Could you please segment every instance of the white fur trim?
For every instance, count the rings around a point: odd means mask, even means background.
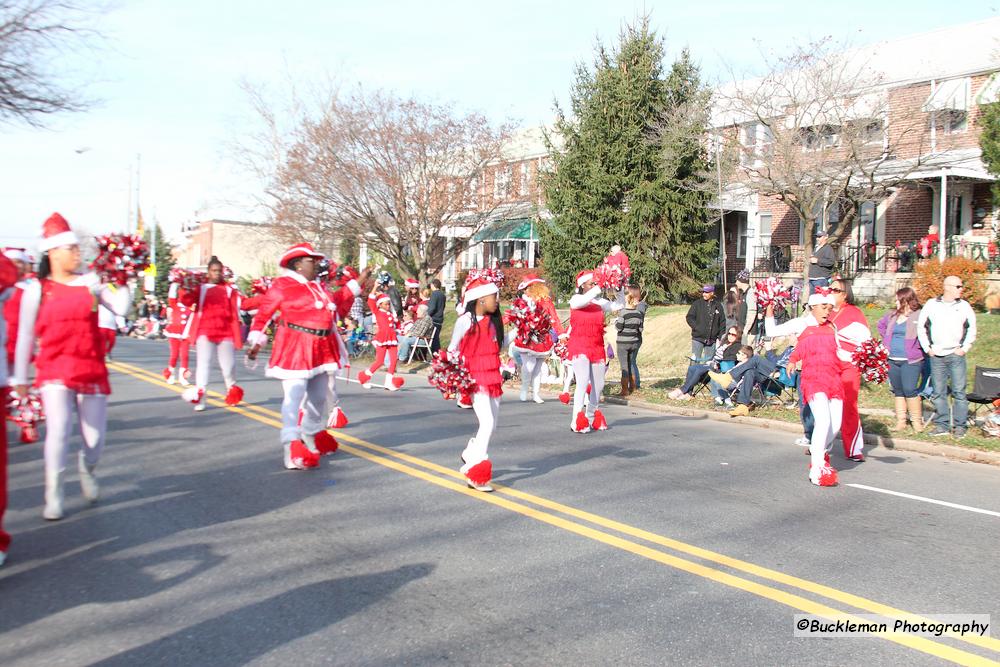
[[[361,294],[361,287],[357,280],[351,279],[346,284],[352,294],[356,297]]]
[[[481,298],[490,294],[498,293],[499,290],[495,284],[491,283],[487,283],[466,291],[463,301],[463,305],[467,305],[470,301]]]
[[[592,281],[594,276],[592,272],[588,272],[580,276],[576,281],[577,287],[581,287],[583,285],[587,282]]]
[[[3,254],[6,257],[14,261],[20,261],[26,263],[30,263],[30,259],[26,253],[21,249],[15,248],[4,250]]]
[[[53,236],[41,239],[38,244],[39,251],[46,252],[57,247],[69,245],[76,245],[80,242],[74,232],[70,231],[66,231]]]
[[[337,363],[330,363],[310,369],[286,369],[279,367],[268,367],[265,372],[265,376],[277,379],[308,379],[326,373],[334,373],[342,367]]]
[[[267,343],[268,337],[264,331],[258,330],[253,330],[248,333],[246,342],[252,346],[258,345],[262,346]]]

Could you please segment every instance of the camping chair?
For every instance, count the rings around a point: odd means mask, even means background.
[[[973,391],[967,393],[966,397],[970,404],[968,424],[975,425],[978,411],[982,405],[990,405],[1000,397],[1000,368],[991,368],[976,366],[974,373],[974,382]]]
[[[413,344],[411,345],[409,357],[406,363],[412,363],[412,361],[418,348],[426,349],[429,360],[432,356],[432,341],[438,330],[438,326],[433,326],[430,336],[424,337],[417,337]]]
[[[710,387],[710,378],[706,375],[704,379],[693,387],[690,394],[694,399]],[[732,360],[724,360],[719,362],[719,372],[724,374],[736,366],[736,362]],[[693,365],[693,361],[688,366]],[[710,367],[711,363],[708,364]]]

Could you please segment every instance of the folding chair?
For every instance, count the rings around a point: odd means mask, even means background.
[[[971,405],[968,420],[968,425],[976,425],[977,413],[981,406],[985,405],[989,406],[1000,397],[1000,368],[991,368],[976,366],[974,373],[974,382],[973,391],[966,394],[967,399]]]
[[[418,348],[426,349],[429,359],[432,355],[432,341],[438,330],[436,326],[432,328],[431,336],[427,337],[417,337],[413,344],[411,346],[409,357],[406,363],[411,363]]]
[[[698,396],[710,386],[710,378],[706,375],[704,379],[693,387],[690,395],[694,398]],[[736,362],[732,360],[724,360],[719,362],[719,372],[724,374],[736,366]],[[689,366],[693,365],[693,361]]]

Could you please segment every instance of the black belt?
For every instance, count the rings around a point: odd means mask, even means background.
[[[283,325],[293,330],[309,334],[320,337],[325,337],[331,335],[331,329],[315,329],[306,327],[292,323],[286,322],[282,322]]]

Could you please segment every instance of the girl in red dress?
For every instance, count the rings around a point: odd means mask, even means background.
[[[307,242],[290,247],[280,258],[279,265],[284,271],[259,300],[248,338],[251,347],[247,355],[252,361],[267,341],[266,328],[273,318],[276,322],[274,342],[265,375],[282,381],[283,392],[281,442],[284,454],[284,464],[287,469],[306,469],[318,466],[319,455],[336,451],[337,443],[323,428],[328,388],[328,375],[336,372],[345,358],[338,346],[329,344],[335,329],[335,306],[327,289],[316,280],[316,262],[324,257]]]
[[[0,428],[0,567],[5,563],[11,538],[9,534],[3,529],[3,520],[7,504],[7,437],[6,428]],[[16,256],[12,259],[6,251],[0,258],[0,293],[6,293],[8,289],[12,288],[23,272],[22,268],[14,265],[19,260]],[[8,367],[7,359],[0,360],[0,381],[6,387]],[[6,415],[6,404],[0,410],[0,419],[4,419]],[[4,325],[3,311],[0,311],[0,331]],[[16,290],[17,294],[21,292],[20,288]]]
[[[514,342],[515,349],[519,354],[522,362],[521,373],[522,382],[520,396],[522,402],[527,401],[529,388],[535,402],[540,404],[544,402],[540,395],[541,373],[542,367],[551,355],[554,344],[550,335],[537,343],[517,337]],[[530,273],[518,286],[531,309],[539,307],[549,315],[553,328],[557,335],[562,335],[563,329],[548,288],[544,280]]]
[[[209,379],[209,368],[213,355],[217,353],[220,367],[227,389],[225,401],[228,405],[237,405],[243,399],[243,390],[235,382],[235,351],[242,348],[239,313],[240,296],[238,290],[226,282],[223,276],[223,264],[214,254],[208,263],[206,276],[207,282],[201,285],[199,297],[193,321],[190,325],[188,341],[194,343],[197,357],[196,366],[196,386],[184,392],[184,399],[195,404],[195,411],[205,411],[204,396]]]
[[[377,330],[373,344],[376,350],[376,356],[374,362],[367,371],[363,370],[359,372],[358,379],[362,387],[368,389],[372,387],[371,381],[373,374],[384,365],[388,356],[388,370],[384,384],[384,388],[390,391],[398,391],[404,383],[403,378],[395,376],[398,357],[398,348],[397,331],[399,324],[395,314],[391,308],[391,303],[388,294],[373,291],[368,298],[369,307],[376,319],[376,326]]]
[[[504,341],[503,321],[499,312],[498,289],[495,284],[482,278],[475,278],[466,285],[463,302],[465,311],[456,321],[448,351],[462,356],[471,375],[476,382],[476,388],[472,398],[472,407],[479,421],[479,427],[475,437],[470,439],[461,456],[463,464],[460,470],[466,477],[469,487],[491,493],[492,465],[488,457],[489,440],[496,428],[501,397],[503,392],[499,353]]]
[[[197,296],[193,291],[183,289],[177,282],[170,282],[168,296],[167,323],[164,333],[169,342],[169,362],[163,373],[169,385],[179,383],[185,387],[190,385],[189,354],[190,344],[188,339],[190,326],[193,320],[193,314],[196,306]]]
[[[577,293],[570,298],[570,333],[568,341],[568,356],[572,363],[576,383],[571,430],[578,433],[586,433],[592,430],[606,430],[608,426],[605,418],[599,408],[599,402],[605,382],[606,365],[605,330],[604,313],[622,309],[624,305],[621,301],[612,302],[601,297],[601,289],[595,285],[593,271],[581,271],[576,277]],[[584,413],[584,398],[589,386],[589,400]]]
[[[817,324],[806,328],[800,336],[788,362],[790,368],[797,366],[801,369],[800,388],[803,399],[809,406],[815,422],[810,445],[811,462],[809,476],[811,483],[820,486],[833,486],[837,484],[837,472],[830,466],[828,450],[841,427],[844,399],[844,391],[840,376],[840,362],[837,355],[837,329],[829,320],[834,303],[834,298],[827,288],[820,287],[810,296],[807,304]]]
[[[117,315],[125,316],[130,304],[130,289],[101,284],[95,273],[77,274],[81,264],[78,240],[62,216],[55,212],[45,223],[39,249],[44,253],[39,266],[39,280],[30,282],[25,288],[21,304],[13,383],[18,394],[24,396],[27,392],[29,364],[37,342],[35,385],[39,388],[46,415],[45,462],[45,507],[42,516],[49,521],[63,518],[63,485],[69,440],[73,429],[73,409],[77,412],[84,445],[78,456],[78,468],[82,493],[88,502],[97,502],[99,488],[94,472],[100,458],[106,427],[107,398],[111,392],[105,360],[105,343],[98,327],[97,304],[104,305]]]
[[[852,303],[853,299],[849,284],[842,279],[832,281],[829,288],[835,302],[829,321],[836,327],[837,333],[838,357],[840,361],[840,375],[844,393],[844,405],[841,438],[845,458],[859,462],[864,462],[863,445],[863,433],[858,405],[861,380],[860,369],[852,362],[853,354],[859,345],[872,337],[867,319],[861,309]]]

